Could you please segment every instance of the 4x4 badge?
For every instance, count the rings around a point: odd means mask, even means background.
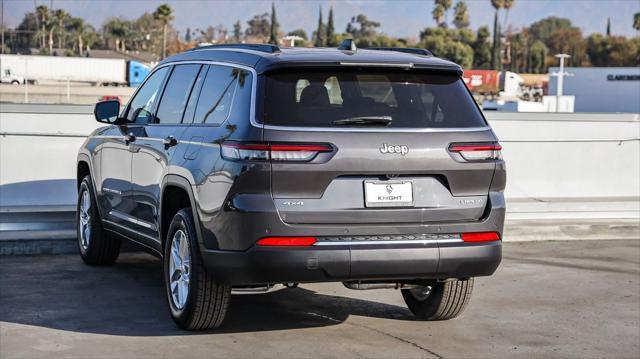
[[[380,152],[384,154],[391,153],[397,153],[402,155],[402,156],[406,155],[409,151],[409,150],[408,146],[404,145],[389,145],[385,143],[379,148]]]

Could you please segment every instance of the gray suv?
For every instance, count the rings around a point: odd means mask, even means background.
[[[320,282],[342,282],[350,289],[399,288],[407,306],[421,320],[444,320],[458,316],[469,301],[475,277],[492,275],[501,261],[501,237],[504,219],[505,164],[501,158],[501,146],[461,79],[462,68],[419,49],[357,49],[349,42],[338,48],[280,48],[270,45],[221,45],[198,48],[165,59],[153,70],[122,111],[117,101],[99,102],[93,111],[97,120],[107,124],[89,136],[77,156],[78,204],[78,246],[83,260],[90,265],[111,265],[119,255],[121,240],[133,242],[163,259],[166,295],[172,318],[182,329],[199,330],[218,327],[225,317],[232,291],[269,289],[275,285]]]

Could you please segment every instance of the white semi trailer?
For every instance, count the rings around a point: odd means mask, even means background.
[[[23,55],[0,55],[0,67],[2,71],[9,70],[13,74],[23,77],[29,82],[56,81],[84,82],[99,85],[131,85],[136,86],[146,75],[149,71],[149,67],[135,61],[127,61],[123,59],[113,59],[78,57]]]

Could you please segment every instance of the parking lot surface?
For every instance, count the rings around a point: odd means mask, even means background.
[[[422,322],[414,320],[406,308],[399,292],[394,290],[351,291],[338,284],[313,284],[256,295],[234,295],[224,326],[216,331],[193,333],[178,330],[170,319],[163,290],[160,261],[145,254],[125,253],[113,267],[88,267],[75,255],[0,257],[0,358],[137,358],[190,357],[251,358],[273,357],[284,358],[317,357],[338,358],[363,357],[393,358],[530,357],[593,357],[640,358],[640,240],[609,241],[536,242],[504,243],[503,263],[493,277],[477,279],[472,300],[463,315],[455,320],[440,322]]]

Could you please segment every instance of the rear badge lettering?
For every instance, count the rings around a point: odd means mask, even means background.
[[[390,154],[397,153],[402,155],[402,156],[406,155],[409,151],[409,150],[408,146],[404,145],[392,145],[384,143],[379,149],[381,153],[385,154],[390,153]]]

